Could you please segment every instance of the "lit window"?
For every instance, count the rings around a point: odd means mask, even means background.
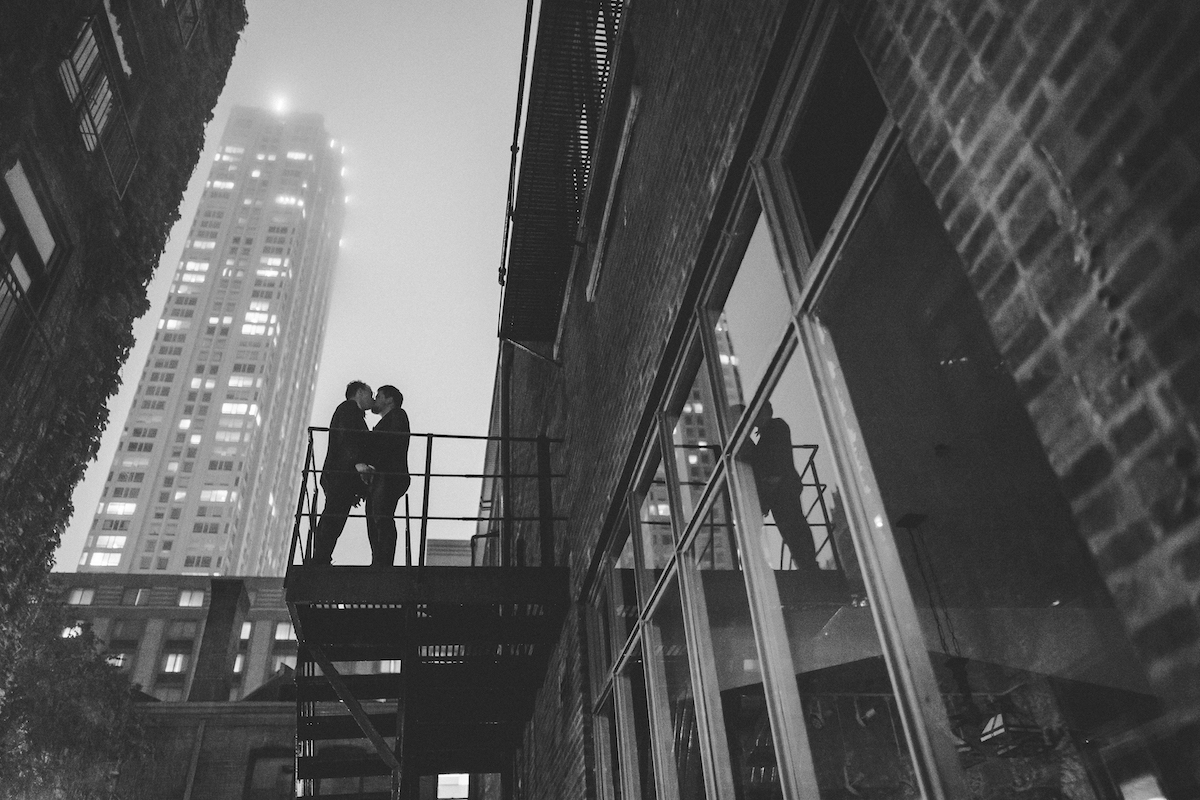
[[[111,666],[119,669],[128,666],[131,659],[130,654],[124,653],[111,653],[106,655],[106,662]]]
[[[245,659],[244,654],[236,653],[233,671],[235,674],[239,674],[243,671]]]
[[[191,419],[181,419],[177,427],[181,430],[185,430],[190,429],[191,425]]]
[[[295,206],[300,202],[298,197],[287,195],[280,195],[275,198],[275,202],[280,205]]]
[[[186,499],[187,494],[187,490],[178,490],[174,492],[173,500],[177,502]]]
[[[107,505],[107,513],[112,515],[125,516],[131,515],[135,513],[137,505],[136,503],[119,502],[112,502]]]
[[[283,259],[279,257],[262,257],[259,262],[269,266],[283,266]]]
[[[76,588],[71,590],[67,602],[71,605],[88,605],[92,604],[94,597],[94,589],[90,588]]]
[[[246,414],[249,410],[249,404],[245,403],[231,403],[227,402],[222,404],[221,409],[221,413],[226,414]]]
[[[0,335],[24,311],[26,316],[31,317],[36,313],[27,299],[27,293],[36,290],[39,284],[48,274],[57,245],[44,213],[22,164],[19,160],[5,175],[5,181],[0,190],[0,197],[9,194],[16,213],[10,216],[5,205],[0,203]]]
[[[261,312],[250,311],[245,314],[245,322],[256,323],[267,323],[269,319],[269,314]]]
[[[79,636],[82,632],[82,623],[77,622],[73,625],[64,627],[61,633],[61,638],[73,638]]]
[[[213,188],[226,190],[234,188],[234,182],[230,181],[213,181],[212,186]]]
[[[233,146],[226,146],[223,152],[237,155],[244,154],[245,151],[243,147]]]
[[[244,621],[241,626],[240,639],[243,641],[247,641],[250,639],[253,626],[251,621]]]
[[[295,641],[296,637],[293,624],[290,622],[279,622],[276,626],[274,637],[276,641]]]
[[[284,667],[294,669],[296,662],[296,654],[281,654],[275,656],[273,660],[273,666],[275,671],[278,671]]]
[[[195,249],[206,250],[210,250],[215,249],[216,242],[212,240],[194,240],[190,246]]]
[[[401,672],[402,661],[398,659],[392,659],[390,660],[381,660],[379,663],[379,673],[393,674]]]
[[[266,335],[266,326],[264,325],[244,324],[241,329],[241,333],[245,335]]]
[[[189,590],[185,589],[180,591],[178,602],[179,607],[202,607],[204,602],[205,594],[204,590]]]
[[[293,160],[299,160],[303,161],[308,159],[308,154],[303,152],[289,151],[287,154],[287,158]]]
[[[438,800],[460,800],[468,797],[469,783],[469,774],[438,774],[437,796]]]
[[[280,275],[280,271],[276,269],[258,269],[255,274],[260,277],[277,277]]]
[[[180,673],[184,672],[187,666],[188,658],[188,654],[184,653],[167,653],[164,658],[163,668],[163,672],[168,673]]]
[[[188,283],[203,283],[207,277],[202,274],[184,274],[181,278],[182,281]]]
[[[251,176],[253,178],[257,178],[261,177],[261,170],[256,169],[252,171]]]
[[[246,376],[231,376],[228,385],[233,388],[247,388],[252,387],[254,382],[253,378]]]
[[[225,489],[214,489],[212,490],[202,490],[200,496],[201,502],[227,502],[229,491]]]
[[[240,432],[234,431],[224,431],[220,430],[215,433],[215,441],[219,442],[234,443],[241,441],[241,436]]]
[[[102,549],[108,549],[112,550],[121,549],[125,546],[127,537],[118,535],[102,535],[97,537],[95,547]]]
[[[249,305],[250,311],[269,311],[269,301],[254,301],[252,300]]]
[[[94,552],[91,557],[90,565],[94,567],[115,567],[120,565],[121,553],[115,552],[106,553],[100,552]]]
[[[210,266],[210,262],[194,261],[186,261],[184,264],[185,271],[198,272],[206,272]]]

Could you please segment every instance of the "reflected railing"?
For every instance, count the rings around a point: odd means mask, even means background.
[[[842,572],[842,565],[833,536],[836,525],[830,502],[826,496],[829,485],[820,480],[816,462],[819,446],[815,444],[792,445],[792,451],[806,451],[802,468],[798,470],[801,488],[801,502],[805,521],[818,537],[814,539],[816,561],[819,565],[824,557],[830,561],[834,570]],[[778,531],[778,525],[772,517],[771,521],[763,520],[764,533],[773,532],[779,541],[778,563],[772,566],[777,572],[801,569],[788,550],[784,538]],[[675,443],[675,449],[679,451],[694,451],[711,454],[714,465],[722,450],[718,445]],[[711,473],[702,481],[681,481],[681,488],[694,492],[697,498],[708,482]],[[710,519],[702,523],[707,527],[731,525],[731,521]]]
[[[552,470],[551,447],[562,441],[545,437],[514,437],[418,432],[409,433],[372,431],[363,436],[409,437],[409,467],[418,455],[420,468],[408,471],[412,482],[397,506],[394,518],[403,545],[400,566],[426,567],[429,542],[432,538],[470,540],[470,566],[503,565],[507,560],[497,554],[509,552],[526,536],[538,537],[544,563],[552,552],[553,523],[566,519],[554,515],[553,482],[564,476]],[[323,452],[328,441],[329,427],[308,427],[308,440],[288,559],[289,567],[310,565],[315,532],[323,510],[321,483]],[[482,471],[450,471],[434,469],[440,452],[442,457],[456,445],[483,446],[490,454],[498,444],[505,444],[512,454],[507,472],[495,460],[480,453],[477,461],[484,464]],[[430,524],[462,528],[469,525],[474,532],[468,536],[430,537]],[[353,520],[368,518],[362,503],[348,513],[346,535]],[[440,496],[439,507],[448,504],[467,514],[432,506],[431,498]],[[375,471],[374,477],[389,474]]]

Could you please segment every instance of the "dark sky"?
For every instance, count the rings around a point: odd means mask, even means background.
[[[122,374],[124,386],[109,404],[110,422],[98,458],[73,496],[76,511],[58,553],[58,570],[75,569],[157,321],[218,141],[234,104],[323,113],[328,131],[345,148],[347,213],[312,421],[324,426],[351,378],[399,386],[415,431],[486,434],[496,354],[495,324],[500,294],[497,280],[525,6],[524,0],[248,0],[249,20],[207,136],[207,148],[183,202],[181,223],[175,228],[150,291],[151,311],[134,326],[137,343]],[[477,471],[482,464],[482,448],[460,447],[441,456],[440,471]],[[347,531],[350,548],[337,551],[342,564],[367,560],[365,536],[351,524]],[[464,485],[445,497],[470,506],[478,487]],[[447,528],[432,534],[466,535],[470,527]]]

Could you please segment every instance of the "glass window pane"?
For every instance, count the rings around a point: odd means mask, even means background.
[[[671,737],[675,771],[677,776],[680,800],[703,800],[705,795],[698,727],[678,584],[674,578],[665,589],[663,599],[653,616],[656,646],[652,656],[665,680],[666,700],[671,720]]]
[[[744,556],[764,559],[774,578],[779,605],[765,610],[785,632],[822,798],[845,797],[848,785],[868,797],[877,791],[891,797],[884,789],[915,785],[915,778],[892,687],[850,537],[841,488],[822,426],[819,405],[801,353],[792,355],[769,399],[769,412],[761,414],[741,455],[752,467],[753,482],[746,490],[757,493],[763,521],[753,527],[747,540],[760,542]]]
[[[731,417],[736,418],[760,381],[791,317],[791,305],[776,256],[765,216],[760,216],[721,311],[717,315],[713,326],[723,380],[726,403],[736,411]]]
[[[17,161],[13,167],[5,174],[5,180],[37,250],[44,264],[48,265],[55,248],[55,243],[52,233],[21,162]]]
[[[634,543],[626,528],[624,544],[614,564],[613,609],[617,639],[614,644],[618,648],[622,646],[634,629],[639,610],[636,582]]]
[[[655,800],[656,790],[653,761],[653,748],[651,740],[648,702],[644,669],[640,647],[633,653],[621,675],[629,691],[629,708],[635,747],[631,755],[637,760],[637,764],[626,764],[626,770],[636,770],[640,792],[640,800]]]
[[[698,368],[690,388],[677,408],[672,411],[673,430],[672,435],[676,474],[679,483],[680,508],[680,521],[685,524],[693,515],[706,484],[714,469],[720,448],[716,414],[717,408],[706,370]]]
[[[688,566],[699,571],[709,635],[711,639],[727,744],[737,797],[782,798],[774,746],[742,568],[727,491],[722,489],[714,501],[688,550]]]
[[[619,758],[619,747],[614,709],[614,699],[611,692],[594,718],[600,729],[597,733],[597,748],[601,779],[606,781],[608,791],[601,793],[601,797],[610,797],[614,800],[623,800],[623,791]]]
[[[612,630],[610,618],[611,610],[607,588],[605,585],[598,593],[594,605],[589,608],[588,620],[589,644],[593,690],[599,692],[612,668],[613,657],[612,652]]]
[[[642,545],[644,568],[648,575],[647,586],[653,586],[674,552],[674,543],[671,520],[671,509],[664,466],[660,460],[649,483],[640,494],[641,500],[639,504],[639,524]]]
[[[961,765],[978,796],[1069,796],[1076,798],[1121,796],[1098,743],[1120,739],[1136,751],[1150,741],[1129,730],[1156,713],[1156,706],[1125,637],[1121,621],[1076,530],[1073,516],[936,210],[907,156],[901,151],[889,169],[847,246],[833,286],[817,312],[830,333],[848,396],[833,400],[853,407],[908,586],[917,607],[924,647],[942,687],[943,717],[930,723],[951,730],[958,740]]]
[[[887,109],[876,87],[872,76],[859,51],[849,26],[838,15],[795,129],[797,133],[785,158],[786,167],[791,173],[813,251],[820,247],[887,113]]]

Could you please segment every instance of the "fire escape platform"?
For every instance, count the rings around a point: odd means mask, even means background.
[[[567,569],[554,567],[342,567],[293,565],[288,574],[286,599],[299,639],[299,669],[296,676],[299,750],[297,779],[449,772],[496,772],[502,770],[531,714],[535,695],[545,676],[547,658],[568,608]],[[369,739],[361,758],[324,757],[321,743],[344,742]],[[362,674],[354,662],[394,661],[393,672]],[[340,701],[350,713],[330,713],[329,703]]]

